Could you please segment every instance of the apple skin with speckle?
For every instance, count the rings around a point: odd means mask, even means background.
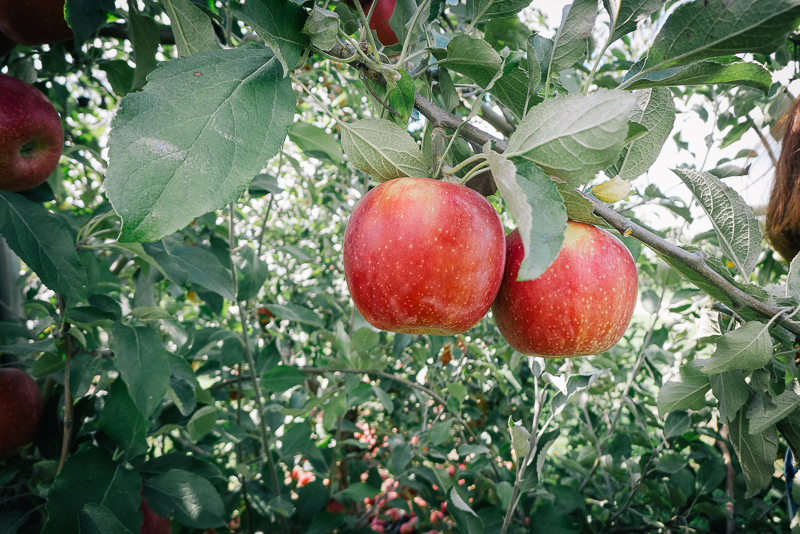
[[[485,198],[465,186],[424,178],[409,177],[390,180],[369,191],[356,206],[346,227],[343,250],[345,277],[356,308],[370,324],[380,329],[399,333],[445,335],[462,333],[474,326],[487,312],[499,289],[505,263],[505,246],[504,231],[497,212]]]
[[[31,189],[41,184],[52,174],[60,159],[64,137],[60,118],[54,106],[42,92],[26,82],[0,73],[0,191],[19,192]]]
[[[524,252],[519,230],[515,230],[507,236],[506,266],[502,285],[492,308],[494,318],[501,333],[511,347],[524,354],[556,358],[599,354],[613,347],[621,338],[630,322],[637,300],[638,278],[635,263],[630,253],[619,239],[602,229],[586,224],[568,221],[564,242],[558,257],[543,275],[533,280],[521,282],[516,280]]]
[[[35,439],[38,426],[42,416],[43,406],[43,399],[38,385],[29,375],[18,369],[6,368],[0,370],[0,458],[6,457],[21,447],[30,443]]]

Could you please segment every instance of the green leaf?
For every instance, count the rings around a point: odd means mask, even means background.
[[[307,375],[295,367],[284,365],[279,365],[264,373],[261,380],[261,387],[268,391],[272,391],[277,393],[281,393],[293,387],[304,383],[307,378]]]
[[[287,304],[287,305],[270,304],[266,306],[275,316],[278,319],[288,320],[306,324],[320,328],[324,328],[324,321],[313,311],[303,306]]]
[[[747,281],[758,261],[761,250],[762,235],[757,219],[752,210],[737,192],[726,185],[718,178],[706,172],[687,169],[674,169],[675,172],[687,186],[698,200],[710,219],[718,236],[720,244],[744,278]]]
[[[327,160],[336,164],[343,163],[343,158],[342,149],[332,135],[327,133],[323,129],[308,123],[300,122],[296,122],[289,132],[289,139],[299,147],[307,156],[322,160]]]
[[[94,35],[97,30],[106,22],[107,14],[115,12],[115,3],[111,0],[68,0],[65,7],[66,19],[75,36],[76,44],[85,42]]]
[[[127,61],[121,60],[103,61],[98,63],[98,67],[105,72],[108,80],[111,85],[113,90],[118,96],[123,97],[127,95],[131,90],[135,74],[135,70],[128,65]]]
[[[743,407],[729,425],[730,432],[729,437],[741,464],[747,488],[745,498],[751,498],[769,485],[772,479],[778,447],[777,433],[774,427],[770,427],[757,435],[751,435],[748,431],[750,423]]]
[[[681,380],[668,382],[661,387],[657,402],[659,414],[662,418],[669,412],[683,409],[700,410],[705,404],[705,395],[711,387],[708,376],[702,373],[694,362],[683,366],[680,370]]]
[[[596,226],[610,228],[607,222],[603,219],[595,215],[593,211],[593,203],[584,194],[565,183],[561,182],[556,183],[558,192],[562,196],[569,220],[587,223]]]
[[[342,492],[355,502],[363,502],[365,498],[373,498],[380,494],[380,490],[364,482],[360,482],[350,485]]]
[[[232,4],[232,11],[235,16],[249,25],[264,39],[266,43],[274,52],[282,66],[284,76],[294,69],[300,59],[303,50],[310,42],[309,37],[302,33],[308,15],[304,9],[294,2],[285,0],[248,0],[244,5],[238,4]],[[293,103],[289,109],[294,110]]]
[[[232,301],[235,300],[232,278],[229,268],[222,264],[210,250],[201,247],[184,244],[179,236],[170,236],[157,243],[150,243],[143,245],[145,252],[155,260],[172,282],[184,287],[188,284],[197,284]]]
[[[452,113],[459,104],[460,98],[448,69],[440,66],[438,84],[445,110]]]
[[[151,307],[140,307],[132,309],[128,315],[131,317],[143,322],[151,322],[159,320],[172,320],[176,318],[162,307],[156,306]]]
[[[100,427],[109,436],[124,450],[128,459],[146,453],[148,449],[146,438],[150,425],[148,420],[136,406],[133,401],[123,380],[114,381],[106,397],[104,409],[100,412],[98,423]]]
[[[548,99],[530,110],[510,139],[505,155],[509,159],[520,158],[536,163],[548,174],[561,178],[574,187],[587,182],[600,170],[617,161],[628,131],[628,115],[636,100],[631,93],[601,90],[589,96],[575,95]]]
[[[608,44],[612,43],[627,34],[635,30],[640,22],[645,19],[651,14],[661,8],[666,0],[603,0],[604,7],[609,14],[611,21],[611,29]]]
[[[132,531],[124,526],[114,514],[111,510],[97,503],[87,503],[81,511],[79,518],[81,534],[132,534]]]
[[[493,86],[491,91],[498,101],[508,108],[512,113],[518,117],[523,117],[530,107],[537,104],[543,100],[535,93],[536,82],[531,80],[523,69],[519,68],[514,68],[513,70],[497,79]],[[527,109],[525,108],[526,100],[528,105]]]
[[[791,262],[786,284],[786,297],[794,297],[800,299],[800,255],[796,255]]]
[[[239,251],[235,258],[236,266],[237,281],[236,298],[240,301],[246,301],[257,296],[258,292],[265,283],[269,272],[268,265],[257,256],[251,247],[247,246],[243,246]]]
[[[377,181],[382,182],[401,177],[429,177],[429,166],[423,156],[421,149],[407,131],[389,120],[369,118],[346,124],[342,122],[341,139],[343,148],[353,166],[357,169],[373,176]]]
[[[565,6],[562,13],[562,22],[554,38],[555,45],[550,62],[549,70],[552,75],[572,66],[586,55],[588,40],[593,30],[597,14],[597,0],[574,0],[573,3]]]
[[[189,0],[162,0],[162,4],[170,21],[176,44],[180,56],[185,57],[201,51],[214,50],[218,48],[214,31],[211,21],[203,11]]]
[[[114,362],[128,388],[129,394],[140,411],[147,417],[152,413],[162,400],[167,391],[169,384],[169,365],[167,359],[167,353],[162,344],[157,331],[148,327],[132,327],[117,323],[112,326],[111,330],[112,336],[111,347],[114,352]]]
[[[664,427],[664,435],[666,439],[677,437],[688,431],[691,427],[691,417],[686,411],[674,411],[669,413],[666,419]]]
[[[268,49],[254,44],[232,49],[199,52],[189,57],[166,62],[153,72],[144,91],[128,95],[122,102],[114,121],[109,143],[109,166],[105,182],[108,198],[124,222],[120,241],[155,241],[183,227],[197,217],[234,201],[245,191],[249,182],[279,149],[293,121],[295,98],[290,81],[282,77],[282,68]]]
[[[770,54],[783,44],[789,31],[797,27],[800,16],[800,6],[796,0],[754,0],[733,2],[726,0],[697,0],[677,7],[662,27],[647,54],[642,73],[674,66],[684,65],[708,58],[744,53]]]
[[[471,37],[466,34],[462,33],[457,35],[448,43],[446,58],[441,52],[433,51],[442,66],[466,76],[470,78],[483,88],[487,87],[502,65],[502,60],[499,54],[485,40]]]
[[[159,515],[166,517],[172,516],[180,523],[186,526],[200,529],[223,526],[225,522],[226,515],[222,499],[217,491],[207,479],[194,473],[177,469],[173,469],[167,472],[148,479],[143,487],[144,495],[152,509]]]
[[[397,476],[404,472],[413,457],[413,451],[412,446],[406,443],[403,443],[394,447],[391,452],[390,465],[393,474]]]
[[[48,288],[73,300],[84,300],[86,296],[87,277],[75,248],[75,238],[70,228],[61,220],[40,204],[30,201],[23,196],[5,191],[0,191],[0,236],[4,237],[9,247],[41,280]]]
[[[310,41],[312,45],[322,50],[329,50],[337,43],[336,39],[339,27],[339,17],[337,13],[328,9],[323,9],[314,4],[311,14],[306,20],[302,32],[310,37]]]
[[[519,467],[530,451],[530,432],[523,426],[521,421],[515,423],[510,416],[509,418],[509,430],[511,437],[512,446],[516,456],[516,461]]]
[[[637,98],[636,105],[631,111],[629,118],[645,127],[647,131],[624,148],[620,157],[615,165],[605,171],[610,177],[619,176],[623,179],[633,180],[644,174],[657,159],[672,130],[676,113],[671,91],[663,88],[642,90],[636,93]]]
[[[48,491],[46,507],[48,518],[41,534],[80,534],[80,512],[87,503],[96,503],[104,506],[127,528],[134,532],[139,532],[141,523],[141,514],[139,510],[141,499],[140,495],[141,479],[138,473],[114,462],[106,452],[85,443],[68,457],[63,468]]]
[[[475,15],[473,20],[487,20],[495,18],[508,17],[515,15],[530,5],[529,0],[476,0],[473,11]]]
[[[484,526],[483,522],[480,518],[463,499],[459,494],[455,486],[449,492],[447,511],[455,520],[460,534],[483,534]]]
[[[527,162],[523,162],[516,166],[502,155],[496,153],[484,147],[496,183],[509,211],[517,224],[522,240],[525,254],[519,270],[518,281],[532,280],[542,275],[558,256],[562,245],[567,219],[567,212],[556,185],[540,168]]]
[[[404,121],[408,120],[414,108],[415,94],[416,94],[414,82],[410,75],[404,69],[399,69],[398,72],[400,76],[398,80],[392,82],[390,91],[387,96],[389,105],[398,112]]]
[[[708,375],[733,370],[752,370],[761,368],[770,360],[772,353],[772,339],[765,324],[755,321],[749,321],[739,328],[721,336],[716,341],[717,349],[713,357],[702,361],[706,364],[702,367],[702,372]]]
[[[747,417],[750,421],[749,433],[753,435],[759,434],[786,417],[800,406],[800,396],[790,389],[783,390],[785,391],[776,397],[770,397],[766,394],[758,395],[750,405],[747,411]],[[758,399],[759,395],[762,399]]]
[[[790,414],[783,420],[778,422],[777,425],[779,431],[790,447],[795,458],[800,457],[800,412],[796,411]]]
[[[749,389],[741,370],[735,370],[716,374],[709,376],[713,394],[717,399],[720,416],[720,420],[724,423],[731,422],[739,410],[746,403],[749,398]]]
[[[155,69],[157,63],[156,56],[160,42],[160,37],[157,23],[151,17],[142,15],[137,12],[129,11],[128,17],[129,23],[128,32],[133,49],[133,54],[136,59],[134,76],[130,91],[137,91],[145,85],[147,76]]]
[[[217,409],[213,406],[204,406],[194,413],[186,426],[189,434],[192,440],[197,441],[214,429],[217,419]]]
[[[736,85],[755,88],[767,94],[771,84],[771,73],[758,63],[740,61],[731,64],[714,61],[704,61],[684,66],[674,67],[650,72],[640,77],[634,82],[627,86],[628,89],[640,89],[658,87],[687,86],[700,86],[717,84],[724,85]],[[632,70],[629,76],[637,74]]]
[[[429,434],[430,441],[434,446],[444,444],[449,439],[450,431],[455,420],[449,419],[449,420],[437,423],[432,427]]]
[[[713,457],[704,461],[698,470],[695,480],[695,486],[698,495],[712,493],[722,482],[725,478],[726,474],[726,470],[722,458],[718,457]]]

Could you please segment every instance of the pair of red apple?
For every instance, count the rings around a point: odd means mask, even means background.
[[[513,348],[525,354],[555,357],[567,357],[601,353],[616,344],[629,324],[636,301],[638,281],[634,262],[626,247],[607,231],[569,220],[561,252],[549,269],[536,280],[520,282],[516,278],[525,252],[517,229],[506,237],[497,212],[485,198],[464,186],[423,178],[400,178],[383,183],[366,194],[355,208],[346,228],[344,243],[344,271],[355,306],[370,324],[380,329],[403,333],[453,335],[471,329],[491,307],[500,332]]]

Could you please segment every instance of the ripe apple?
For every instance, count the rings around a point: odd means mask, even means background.
[[[143,514],[143,523],[139,534],[171,534],[171,526],[169,518],[165,518],[158,515],[152,509],[147,502],[143,494],[140,509]]]
[[[36,382],[28,375],[21,370],[10,368],[0,369],[0,458],[33,441],[36,436],[37,428],[42,415],[43,401],[40,389]]]
[[[74,34],[65,19],[65,0],[0,0],[0,30],[16,43],[28,46],[65,41],[73,38]]]
[[[27,190],[37,186],[44,182],[57,166],[61,153],[64,138],[60,119],[52,103],[36,88],[18,79],[0,73],[0,165],[0,190],[15,192]]]
[[[371,30],[375,30],[379,41],[387,47],[396,44],[400,41],[388,22],[393,13],[395,8],[396,0],[377,0],[377,4],[370,19],[369,24]],[[373,2],[362,3],[364,13],[368,15]]]
[[[549,357],[568,357],[597,354],[607,350],[619,342],[629,323],[636,303],[638,280],[635,264],[630,253],[621,241],[606,231],[587,224],[568,221],[563,244],[558,257],[545,273],[535,280],[520,282],[516,279],[524,252],[519,230],[507,235],[506,268],[500,290],[492,307],[494,318],[502,335],[511,346],[521,353]]]
[[[377,328],[402,333],[445,335],[461,333],[475,325],[487,312],[502,280],[505,257],[504,232],[497,212],[485,198],[465,186],[424,178],[400,178],[385,182],[368,192],[356,206],[346,228],[344,240],[344,272],[355,306],[368,322]]]

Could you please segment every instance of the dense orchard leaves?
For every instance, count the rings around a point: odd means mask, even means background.
[[[786,266],[761,238],[762,208],[752,189],[766,190],[794,96],[795,43],[786,37],[800,25],[800,0],[579,0],[557,4],[548,0],[377,0],[369,22],[370,2],[263,0],[124,2],[69,0],[57,3],[53,21],[65,17],[76,39],[59,43],[38,6],[25,15],[41,27],[37,46],[0,46],[0,73],[30,82],[54,103],[66,135],[62,158],[45,185],[21,193],[0,192],[0,367],[27,373],[45,408],[33,442],[0,457],[0,532],[11,534],[145,534],[144,518],[173,533],[470,533],[682,531],[784,533],[798,520],[784,504],[792,475],[787,459],[800,453],[800,393],[797,348],[800,259]],[[635,261],[638,297],[631,325],[609,350],[569,360],[526,356],[510,347],[490,312],[465,332],[402,334],[376,329],[356,310],[343,273],[344,228],[366,194],[408,176],[465,184],[482,195],[501,237],[518,228],[525,249],[518,280],[540,279],[559,256],[570,220],[602,227],[619,237]],[[455,246],[436,263],[451,279],[469,259]],[[466,216],[459,213],[448,237],[457,245],[466,241]],[[398,261],[381,268],[407,286],[410,276]],[[403,228],[418,231],[422,217],[412,217]],[[18,3],[0,0],[0,18]],[[430,240],[431,231],[415,236],[412,247]],[[598,307],[582,306],[589,318],[601,315]]]

